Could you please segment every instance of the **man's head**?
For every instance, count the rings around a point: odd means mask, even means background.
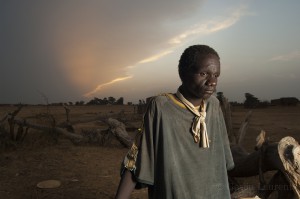
[[[192,100],[204,99],[209,98],[216,88],[218,78],[220,74],[220,59],[218,54],[215,50],[208,46],[204,45],[195,45],[189,47],[185,50],[181,56],[179,63],[179,75],[181,79],[182,83],[182,87],[181,88],[186,97]]]
[[[178,67],[180,79],[183,80],[182,77],[186,74],[192,71],[197,63],[199,55],[200,56],[210,55],[214,55],[220,59],[220,58],[217,52],[212,48],[206,45],[194,45],[185,49],[180,58]]]

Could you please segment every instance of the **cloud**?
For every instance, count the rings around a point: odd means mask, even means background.
[[[129,76],[125,77],[120,77],[113,80],[109,82],[99,85],[92,91],[85,94],[83,95],[86,97],[90,97],[94,95],[95,93],[99,92],[102,88],[111,84],[115,84],[114,83],[126,80],[132,78],[132,76]]]
[[[202,22],[193,26],[194,27],[190,29],[179,34],[171,39],[167,39],[166,41],[168,45],[159,53],[143,59],[135,64],[126,67],[127,73],[130,73],[130,69],[131,70],[141,64],[157,61],[158,60],[173,52],[175,48],[179,46],[181,44],[193,38],[201,36],[206,35],[223,30],[232,26],[239,21],[240,18],[245,15],[250,13],[246,13],[246,7],[244,6],[240,6],[242,7],[239,7],[235,10],[228,16],[223,17],[220,19],[209,20],[206,22]],[[111,82],[111,80],[109,83],[105,83],[100,85],[104,85],[111,84],[119,82],[117,81]],[[100,90],[98,89],[94,89],[93,93],[95,93]]]
[[[235,10],[230,16],[219,19],[210,20],[206,22],[202,22],[196,25],[190,29],[170,39],[169,43],[172,44],[179,44],[183,42],[190,37],[194,37],[198,36],[207,35],[224,29],[228,28],[238,22],[239,19],[246,14],[248,13],[246,12],[245,11],[246,6],[242,6]]]
[[[287,54],[281,55],[279,55],[274,57],[269,60],[270,61],[287,61],[296,60],[300,59],[300,51],[294,51]]]
[[[297,74],[292,73],[288,73],[284,74],[280,73],[274,73],[276,74],[272,74],[273,79],[274,78],[275,78],[279,79],[278,78],[282,79],[282,80],[287,78],[287,76],[290,80],[294,80],[299,79],[299,76],[295,75]]]
[[[83,93],[89,90],[112,81],[127,74],[126,66],[132,66],[141,60],[148,61],[153,61],[158,58],[152,56],[166,47],[165,41],[179,31],[164,26],[169,22],[191,17],[201,6],[203,1],[191,0],[189,2],[168,0],[164,1],[157,0],[149,1],[138,0],[118,1],[88,1],[84,3],[80,0],[66,0],[64,1],[22,1],[17,3],[10,1],[2,2],[0,8],[0,23],[1,27],[0,36],[0,54],[1,66],[5,67],[0,75],[2,83],[0,87],[4,93],[10,93],[12,89],[3,85],[11,85],[11,78],[17,75],[20,81],[15,81],[14,92],[20,93],[27,88],[35,87],[45,84],[40,90],[59,100],[66,98],[71,89]],[[49,87],[59,87],[63,92],[55,92],[56,88],[49,91]],[[31,85],[26,84],[27,80],[34,80]],[[6,98],[12,101],[11,94],[7,94]]]
[[[226,29],[236,23],[245,13],[243,9],[239,8],[229,16],[208,21],[197,24],[195,16],[201,9],[204,1],[195,0],[185,1],[161,0],[145,1],[138,0],[118,1],[89,1],[84,3],[80,0],[68,0],[64,1],[34,1],[14,3],[8,1],[0,6],[0,24],[2,28],[0,32],[0,55],[1,65],[5,67],[5,74],[0,74],[2,85],[10,84],[11,78],[17,74],[19,81],[15,81],[14,89],[16,93],[28,89],[40,89],[49,96],[61,100],[72,90],[74,94],[83,93],[88,97],[98,93],[108,86],[126,80],[133,79],[134,75],[131,69],[145,63],[155,62],[172,53],[174,49],[191,39]],[[1,87],[6,93],[11,92],[11,88]],[[30,86],[25,82],[31,81]],[[178,21],[181,25],[177,26]],[[173,26],[169,24],[177,24]]]
[[[138,64],[149,63],[149,62],[153,62],[173,52],[172,50],[167,50],[165,51],[160,53],[144,59],[138,62]]]

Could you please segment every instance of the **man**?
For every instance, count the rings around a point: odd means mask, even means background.
[[[220,74],[220,59],[218,53],[210,47],[205,45],[194,45],[186,49],[181,56],[179,63],[179,73],[182,83],[176,94],[164,94],[153,98],[150,103],[144,118],[144,124],[139,137],[137,138],[125,159],[123,164],[124,168],[121,181],[117,192],[116,199],[129,198],[132,191],[135,187],[146,185],[148,188],[149,198],[170,199],[225,199],[230,198],[227,176],[227,171],[234,167],[225,125],[219,102],[216,97],[212,95],[215,92],[218,78]]]

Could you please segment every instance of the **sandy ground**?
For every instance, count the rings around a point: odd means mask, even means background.
[[[8,149],[1,149],[0,154],[0,198],[7,199],[47,199],[72,198],[76,199],[113,198],[117,188],[120,179],[119,175],[120,163],[127,151],[117,140],[113,140],[108,146],[104,147],[87,144],[75,145],[67,139],[61,136],[55,141],[52,136],[47,133],[36,131],[30,131],[23,143]],[[261,129],[265,130],[272,141],[278,141],[283,137],[290,135],[300,142],[300,106],[295,107],[271,107],[264,109],[254,109],[243,145],[250,153],[253,149],[255,144],[255,139]],[[133,107],[127,106],[76,107],[71,107],[71,121],[75,121],[84,118],[91,118],[97,116],[107,116],[120,117],[120,111],[122,111],[122,119],[130,126],[138,127],[141,120],[141,116],[133,115]],[[237,131],[248,110],[238,107],[233,107],[233,126],[235,131]],[[25,107],[18,116],[23,118],[43,113],[48,110],[44,107]],[[51,179],[61,181],[61,186],[54,189],[41,189],[36,186],[38,182]],[[83,129],[108,128],[102,122],[90,122],[75,125],[77,132]],[[65,115],[63,107],[52,107],[49,112],[54,115],[58,123],[65,120]],[[131,198],[147,198],[147,189],[135,190]],[[0,107],[0,120],[5,113],[15,109],[14,107]],[[253,178],[242,179],[246,183],[255,183],[259,177],[251,177]],[[46,122],[39,119],[35,118],[31,121],[40,122]],[[129,132],[131,136],[135,132]]]

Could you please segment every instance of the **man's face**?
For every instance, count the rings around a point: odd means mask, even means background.
[[[220,62],[218,57],[210,54],[208,55],[199,56],[196,66],[189,73],[184,75],[183,81],[182,84],[184,88],[187,92],[188,96],[195,99],[206,99],[210,97],[214,92],[216,90],[217,82],[218,78],[220,74]]]

